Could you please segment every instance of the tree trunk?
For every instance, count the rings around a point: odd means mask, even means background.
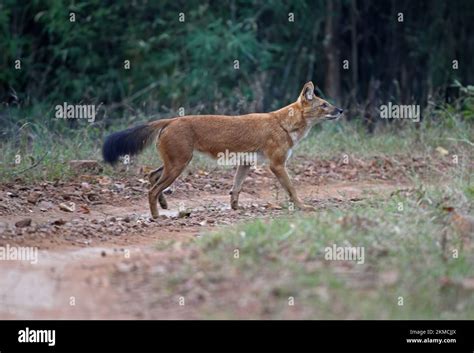
[[[357,102],[358,88],[359,84],[358,71],[358,40],[357,25],[358,15],[357,4],[357,0],[352,0],[351,5],[351,57],[350,68],[352,75],[352,80],[351,103],[354,104]]]
[[[337,104],[340,104],[341,97],[340,93],[340,73],[341,65],[339,45],[338,25],[338,21],[340,10],[340,0],[334,0],[332,1],[327,1],[326,6],[326,16],[325,37],[324,44],[326,60],[325,94],[333,101]]]

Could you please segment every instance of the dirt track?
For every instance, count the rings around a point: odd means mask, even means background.
[[[73,183],[44,183],[34,187],[24,187],[16,185],[3,185],[1,192],[0,246],[39,246],[38,263],[34,265],[24,261],[2,261],[0,281],[0,319],[40,319],[51,318],[103,319],[148,318],[145,310],[140,310],[140,298],[128,298],[130,284],[122,274],[130,273],[139,268],[146,268],[145,274],[161,270],[154,260],[166,261],[167,257],[179,258],[182,242],[189,241],[215,227],[247,220],[285,215],[290,212],[281,206],[286,198],[267,169],[259,169],[251,173],[244,186],[240,202],[243,208],[235,212],[230,209],[228,192],[232,183],[232,171],[221,170],[211,173],[201,171],[181,177],[168,199],[170,208],[156,221],[150,221],[146,195],[147,183],[139,177],[116,180],[101,177],[83,176]],[[318,208],[339,207],[375,195],[388,196],[391,192],[407,187],[403,168],[385,160],[348,165],[343,165],[336,162],[306,162],[296,169],[295,182],[304,201]],[[62,211],[57,204],[72,201],[76,207],[73,212]],[[171,251],[157,251],[157,244],[170,241],[174,243]],[[181,313],[167,310],[159,318],[182,318]],[[19,227],[14,223],[31,217],[31,225]],[[421,173],[425,164],[418,162]]]

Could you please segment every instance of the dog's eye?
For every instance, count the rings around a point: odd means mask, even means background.
[[[328,107],[327,103],[322,103],[324,104],[321,104],[322,109],[323,108],[327,108]]]

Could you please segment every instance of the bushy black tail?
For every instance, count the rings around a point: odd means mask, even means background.
[[[126,129],[126,130],[114,133],[108,136],[105,141],[102,149],[102,153],[104,161],[111,164],[115,164],[119,159],[120,156],[129,155],[135,155],[139,153],[152,142],[161,129],[166,125],[169,120],[161,120],[159,121],[153,122]]]

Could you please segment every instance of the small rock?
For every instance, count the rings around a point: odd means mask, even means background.
[[[191,211],[187,210],[180,210],[178,214],[178,218],[186,218],[190,217],[191,213]]]
[[[65,202],[67,203],[63,203],[59,204],[60,211],[61,210],[67,212],[74,212],[76,208],[74,202]]]
[[[125,185],[121,183],[117,183],[113,184],[113,189],[116,191],[123,191],[125,189]]]
[[[52,202],[46,201],[40,201],[38,205],[40,207],[40,211],[46,212],[48,210],[52,209],[54,205],[53,204]]]
[[[8,223],[4,222],[0,222],[0,234],[5,233],[8,228]]]
[[[18,228],[22,228],[27,227],[31,225],[32,219],[30,218],[26,218],[24,219],[19,221],[15,223],[15,226]]]
[[[62,219],[58,219],[52,222],[55,225],[60,226],[66,224],[66,221]]]
[[[39,200],[42,195],[43,194],[36,192],[32,192],[34,193],[30,193],[27,198],[27,201],[32,204],[36,204]]]
[[[97,194],[93,192],[90,192],[85,195],[88,201],[93,202],[99,201],[100,200],[100,196]],[[104,190],[103,194],[105,192]]]

